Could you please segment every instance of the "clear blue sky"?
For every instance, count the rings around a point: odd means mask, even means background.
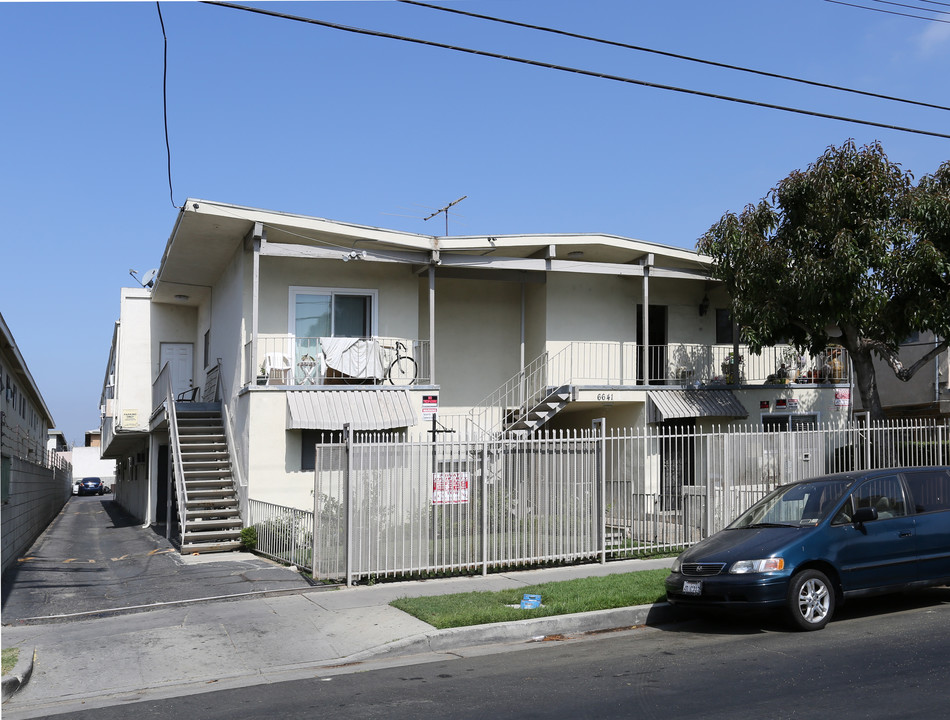
[[[443,222],[422,217],[465,194],[449,226],[452,234],[603,232],[689,248],[725,212],[758,200],[793,169],[804,168],[833,143],[881,141],[890,158],[920,177],[950,158],[949,140],[764,109],[311,26],[201,3],[162,3],[168,46],[168,119],[175,204],[194,197],[430,234],[442,234]],[[163,40],[155,3],[0,3],[0,45],[3,236],[0,260],[0,307],[57,423],[69,441],[81,442],[83,431],[99,426],[98,404],[121,287],[134,283],[128,271],[157,267],[177,213],[169,196],[162,105]],[[674,3],[627,0],[454,0],[452,7],[737,65],[949,106],[950,24],[863,10],[818,0],[684,0]],[[950,134],[950,113],[838,93],[382,0],[362,2],[267,3],[266,9],[658,83]],[[863,4],[921,15],[925,14],[865,0]]]

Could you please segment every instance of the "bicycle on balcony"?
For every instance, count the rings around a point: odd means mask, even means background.
[[[407,353],[407,348],[405,344],[397,340],[393,347],[387,347],[387,349],[395,349],[395,357],[389,365],[386,372],[385,378],[390,384],[400,386],[413,384],[416,380],[418,372],[417,362]]]

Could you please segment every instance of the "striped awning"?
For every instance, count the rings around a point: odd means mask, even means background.
[[[652,422],[660,422],[672,419],[685,418],[712,417],[745,418],[749,413],[730,390],[709,390],[705,389],[681,390],[654,390],[648,393],[652,408]]]
[[[342,430],[345,423],[349,423],[354,431],[388,430],[416,425],[417,415],[412,403],[409,391],[402,389],[336,390],[291,391],[286,393],[288,408],[288,429]]]

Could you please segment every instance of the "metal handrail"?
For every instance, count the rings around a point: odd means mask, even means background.
[[[177,419],[174,391],[172,387],[170,373],[167,378],[165,404],[169,425],[169,432],[171,443],[172,457],[177,495],[177,506],[179,522],[180,541],[183,541],[185,526],[185,504],[187,499],[185,495],[185,486],[183,465],[181,460],[180,441],[178,432]],[[172,518],[166,518],[166,527],[170,529]]]

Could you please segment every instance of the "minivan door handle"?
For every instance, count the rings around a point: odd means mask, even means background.
[[[912,531],[902,531],[898,533],[900,538],[910,537],[914,534],[913,533]]]

